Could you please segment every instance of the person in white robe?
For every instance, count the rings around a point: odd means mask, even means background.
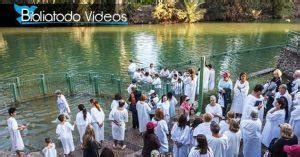
[[[196,138],[197,143],[195,147],[192,147],[189,153],[188,157],[214,157],[214,153],[213,151],[208,145],[207,139],[205,135],[201,134],[199,134]]]
[[[139,129],[139,131],[141,134],[145,132],[146,130],[146,126],[149,121],[150,121],[150,117],[151,109],[150,105],[146,102],[147,98],[145,95],[142,95],[141,98],[141,100],[137,102],[136,107],[138,115]]]
[[[142,82],[146,84],[152,84],[153,80],[149,73],[150,72],[146,72],[144,77],[142,78]]]
[[[243,143],[243,153],[244,157],[261,157],[261,132],[262,124],[260,120],[259,118],[258,120],[258,115],[257,110],[253,110],[250,114],[250,119],[245,119],[241,121],[241,127]]]
[[[131,60],[129,60],[130,63],[128,67],[128,73],[130,77],[133,77],[133,73],[136,71],[137,67],[136,63],[135,63]]]
[[[137,86],[136,82],[137,84],[136,80],[132,80],[131,84],[128,86],[127,90],[128,94],[131,94],[132,92],[132,88],[136,88]]]
[[[245,102],[247,96],[249,91],[249,84],[247,80],[247,74],[243,72],[243,73],[240,74],[239,78],[236,82],[234,88],[234,95],[232,105],[230,110],[234,112],[240,117],[242,114],[243,113],[243,109]]]
[[[190,128],[187,124],[187,117],[183,115],[181,115],[178,120],[178,122],[174,123],[174,124],[171,131],[171,139],[172,139],[174,143],[173,150],[173,157],[187,157],[189,152],[189,148],[188,146],[189,142],[189,138]]]
[[[122,96],[118,93],[116,95],[115,93],[114,99],[111,103],[110,109],[113,110],[113,109],[117,109],[119,106],[119,101],[122,100]],[[127,109],[128,109],[128,105],[125,101],[125,106],[123,106]]]
[[[300,140],[300,106],[295,106],[295,108],[291,113],[291,115],[289,123],[292,127],[295,135],[297,136],[298,140]]]
[[[172,92],[168,92],[167,95],[169,101],[170,107],[169,108],[170,112],[169,110],[170,118],[171,118],[175,116],[176,114],[176,109],[175,111],[176,106],[178,103],[177,99],[173,96]]]
[[[231,111],[229,111],[228,113],[227,111],[226,118],[226,119],[220,121],[219,124],[220,128],[220,132],[222,135],[225,131],[229,131],[229,124],[231,120],[236,120],[235,117],[235,113]]]
[[[224,134],[228,139],[228,149],[226,153],[226,157],[238,157],[239,153],[240,144],[241,140],[242,137],[241,132],[239,129],[240,127],[238,122],[234,120],[233,119],[230,123],[229,131],[225,131]]]
[[[57,157],[57,152],[55,146],[55,142],[54,144],[50,138],[45,138],[45,143],[47,145],[43,148],[42,152],[44,156],[45,157]]]
[[[69,113],[71,112],[69,106],[69,105],[65,97],[60,90],[56,90],[55,93],[57,97],[57,105],[59,112],[59,114],[64,114],[68,117],[66,118],[69,118]]]
[[[72,125],[68,122],[66,122],[66,118],[64,114],[60,114],[58,118],[60,122],[61,123],[57,125],[56,132],[57,135],[60,140],[63,147],[63,151],[66,156],[69,155],[71,155],[75,148],[73,140],[72,131],[74,131],[74,128],[76,123],[73,124],[75,125]]]
[[[156,73],[156,69],[155,71],[154,65],[155,64],[151,63],[148,70],[150,76],[154,76]]]
[[[137,81],[138,82],[140,82],[142,79],[142,75],[143,75],[141,71],[142,70],[138,68],[133,74],[133,79]]]
[[[204,70],[203,83],[203,87],[204,91],[208,91],[209,80],[210,72],[208,67],[206,66],[205,65]]]
[[[288,122],[290,115],[290,113],[292,109],[292,96],[288,93],[287,88],[288,87],[284,84],[281,84],[278,89],[278,92],[275,93],[274,100],[272,105],[275,107],[277,102],[276,100],[281,97],[282,97],[286,98],[287,102],[286,106],[285,107],[286,112],[288,113],[285,118]]]
[[[102,109],[97,101],[95,101],[92,105],[91,111],[92,123],[93,128],[95,133],[95,138],[97,142],[102,143],[102,142],[104,139],[104,125],[105,115]]]
[[[209,64],[207,66],[209,70],[209,74],[208,89],[209,91],[213,91],[215,86],[215,71],[212,66],[213,65]]]
[[[246,119],[250,119],[250,115],[251,111],[255,110],[257,111],[259,115],[259,119],[262,121],[263,121],[264,111],[265,98],[262,96],[262,92],[264,88],[262,85],[258,84],[254,87],[254,88],[251,94],[248,95],[245,101],[243,112],[241,119],[243,120]]]
[[[161,108],[163,110],[164,114],[164,120],[168,123],[170,119],[170,103],[166,95],[163,95],[160,102],[158,103],[157,108]]]
[[[273,139],[276,138],[280,137],[280,129],[278,126],[283,123],[285,122],[285,114],[286,114],[284,109],[286,104],[285,105],[285,100],[282,98],[278,98],[275,107],[269,110],[266,116],[266,123],[263,129],[262,134],[262,144],[263,144],[267,147],[269,147],[270,144]]]
[[[166,67],[160,71],[160,76],[164,78],[167,78],[170,74],[169,69],[168,71],[167,67]]]
[[[208,146],[213,150],[215,156],[220,157],[226,157],[226,153],[227,153],[229,147],[228,142],[228,137],[219,133],[220,129],[219,125],[215,122],[212,122],[210,126],[210,128],[212,133],[211,135],[207,135]]]
[[[161,79],[160,79],[158,74],[155,74],[152,84],[153,85],[156,92],[159,96],[163,93],[161,93],[162,84]]]
[[[16,114],[16,108],[12,107],[8,109],[8,112],[10,117],[7,120],[8,130],[10,134],[11,146],[11,151],[12,151],[16,152],[19,157],[23,157],[24,155],[23,151],[25,147],[21,135],[20,131],[21,131],[27,128],[27,126],[25,125],[21,125],[19,126],[15,118]]]
[[[295,70],[294,74],[293,75],[294,79],[292,83],[292,90],[291,95],[294,95],[298,92],[300,92],[300,70]]]
[[[84,105],[83,104],[79,104],[78,107],[79,111],[76,116],[76,123],[80,137],[80,141],[82,144],[83,140],[82,138],[85,132],[87,125],[91,124],[91,116],[89,112],[88,113]]]
[[[177,94],[177,96],[183,94],[183,89],[184,85],[181,78],[178,78],[177,82],[172,83],[172,88],[176,96]]]
[[[209,113],[205,113],[203,116],[204,122],[200,124],[194,129],[193,134],[194,139],[196,139],[197,135],[201,134],[206,135],[211,135],[210,125],[212,121],[212,117],[213,118],[211,114]],[[197,142],[193,142],[194,144],[197,144]],[[193,145],[195,146],[197,145]]]
[[[223,114],[222,113],[222,109],[220,105],[221,104],[218,104],[215,96],[213,95],[211,95],[210,98],[210,104],[207,105],[205,109],[205,112],[208,113],[212,114],[213,116],[213,121],[217,122],[218,124],[220,120],[221,119]]]
[[[128,122],[128,112],[126,108],[125,107],[125,101],[120,99],[118,108],[116,109],[111,110],[110,114],[109,115],[109,120],[111,121],[112,131],[112,135],[114,142],[113,148],[117,148],[119,142],[121,150],[126,148],[126,145],[124,145],[125,133],[126,126],[126,122]]]
[[[229,102],[226,100],[224,100],[224,98],[225,96],[230,99],[231,99],[231,96],[230,96],[233,89],[233,84],[231,79],[230,78],[231,75],[229,71],[226,71],[222,73],[222,77],[219,81],[218,86],[218,102],[221,106],[223,110],[224,114],[227,109],[227,106]],[[229,91],[230,89],[230,93],[228,93]]]
[[[169,151],[168,139],[167,134],[168,136],[169,131],[167,123],[164,119],[164,114],[162,109],[157,109],[155,116],[156,126],[154,130],[155,135],[157,136],[160,142],[160,146],[159,151],[161,154],[167,154]]]
[[[187,95],[190,99],[190,104],[194,104],[195,100],[195,96],[197,87],[197,75],[196,77],[194,69],[189,69],[185,76],[184,81],[183,79],[184,87],[184,95]]]

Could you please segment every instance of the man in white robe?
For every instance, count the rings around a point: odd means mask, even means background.
[[[67,119],[69,118],[70,110],[69,105],[65,97],[60,90],[56,90],[55,93],[57,97],[57,105],[59,112],[59,114],[64,114],[67,118]]]
[[[211,97],[210,95],[210,104],[207,105],[205,109],[205,112],[208,113],[212,114],[213,116],[213,121],[217,122],[218,124],[220,120],[221,117],[222,119],[222,109],[220,104],[216,103],[217,99],[216,101],[216,96],[212,95]]]
[[[296,135],[299,140],[300,140],[300,106],[295,106],[295,108],[291,113],[290,121],[289,123],[292,127],[295,135]]]
[[[259,118],[258,120],[258,114],[256,110],[255,110],[250,113],[250,119],[245,119],[241,121],[241,127],[243,142],[243,153],[244,157],[261,157],[261,134],[262,124],[260,120]]]
[[[197,144],[197,142],[195,140],[197,136],[197,135],[201,134],[206,135],[211,135],[210,125],[212,121],[213,116],[209,113],[205,113],[203,116],[204,122],[200,124],[194,129],[193,133],[194,141],[194,142],[192,143]],[[196,146],[198,145],[193,145]]]
[[[21,136],[20,131],[21,131],[27,128],[27,126],[25,125],[19,126],[15,118],[16,114],[16,108],[11,107],[8,111],[10,118],[7,119],[8,130],[10,134],[11,144],[11,150],[15,152],[16,152],[19,157],[23,157],[24,155],[23,151],[25,147]]]
[[[287,86],[285,84],[281,84],[278,89],[278,92],[275,93],[275,95],[273,103],[274,108],[277,102],[276,100],[281,97],[285,97],[287,101],[288,105],[287,103],[288,106],[286,106],[287,112],[288,113],[290,113],[292,108],[292,98],[290,94],[289,94],[287,90]],[[291,116],[288,114],[286,118],[288,118]]]
[[[213,65],[209,64],[207,66],[209,70],[209,75],[208,88],[209,92],[210,91],[214,90],[215,84],[215,71],[212,66]]]
[[[229,147],[228,144],[228,137],[219,133],[220,132],[220,128],[218,124],[216,122],[212,122],[210,126],[210,129],[212,133],[212,135],[207,135],[207,139],[208,145],[212,150],[213,151],[215,156],[218,157],[226,157],[226,154]]]
[[[248,119],[250,119],[250,112],[254,110],[258,112],[259,118],[262,122],[263,121],[264,109],[264,97],[262,95],[263,86],[261,85],[256,85],[254,88],[252,93],[248,95],[245,101],[243,112],[241,119],[243,120]]]

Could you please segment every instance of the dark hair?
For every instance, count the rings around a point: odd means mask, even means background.
[[[182,72],[180,71],[178,71],[178,73],[181,77],[182,76]]]
[[[145,76],[149,76],[149,72],[145,72]]]
[[[213,68],[212,64],[208,64],[207,67],[209,68]]]
[[[90,103],[94,103],[95,100],[94,99],[90,99],[89,101]]]
[[[188,123],[187,118],[183,113],[179,118],[178,121],[178,127],[182,130],[186,127],[187,123]]]
[[[157,74],[153,75],[156,77],[159,77],[159,75]]]
[[[206,154],[208,150],[208,143],[205,135],[201,134],[198,134],[200,135],[196,135],[198,136],[196,137],[198,145],[197,144],[197,149],[199,149],[200,154]]]
[[[240,78],[244,75],[246,75],[247,78],[247,73],[246,72],[242,72],[241,74],[240,72],[239,79],[240,80],[242,79]]]
[[[181,105],[185,100],[187,96],[186,95],[182,95],[181,97],[180,95],[180,104],[178,105]]]
[[[172,99],[173,95],[172,92],[168,92],[167,95],[168,99]]]
[[[83,104],[79,104],[78,107],[79,110],[82,111],[84,119],[85,121],[87,116],[87,111],[84,105]]]
[[[116,95],[115,93],[114,100],[121,100],[122,98],[121,94],[117,93]]]
[[[198,117],[196,118],[195,118],[191,126],[192,128],[196,128],[199,124],[203,123],[203,119],[199,117]]]
[[[125,105],[125,101],[123,100],[119,100],[119,107],[121,108]]]
[[[166,97],[164,96],[168,97],[165,95],[165,94],[161,96],[161,102],[163,102],[163,97]]]
[[[240,127],[239,123],[237,121],[233,120],[229,120],[229,130],[235,133],[239,131]]]
[[[112,150],[106,147],[102,150],[100,157],[114,157],[114,154]]]
[[[177,77],[178,77],[178,75],[176,73],[172,76]]]
[[[146,141],[149,137],[151,135],[156,134],[154,132],[154,128],[152,129],[148,129],[147,127],[145,134],[144,135],[144,139],[146,139]]]
[[[58,117],[58,120],[61,122],[63,122],[64,118],[65,120],[65,115],[64,114],[60,114]]]
[[[47,137],[46,139],[45,137],[45,143],[47,144],[52,143],[52,142],[51,138]]]
[[[210,129],[213,134],[218,134],[220,130],[220,127],[216,122],[212,121],[210,125]]]
[[[15,111],[16,113],[16,108],[12,107],[11,106],[8,110],[9,115],[12,115]]]
[[[132,81],[132,84],[138,83],[137,82],[134,78]]]
[[[286,98],[282,96],[282,97],[276,99],[278,104],[280,104],[280,109],[284,109],[286,105],[286,101],[288,100],[285,100]]]
[[[259,92],[263,91],[264,87],[260,84],[256,84],[258,85],[255,85],[254,90],[253,88],[254,92]]]

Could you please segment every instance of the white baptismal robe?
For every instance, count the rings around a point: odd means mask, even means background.
[[[146,131],[146,126],[147,124],[150,120],[150,115],[149,115],[151,111],[151,109],[148,103],[140,101],[138,101],[136,105],[136,107],[138,115],[139,129],[140,133],[142,133]]]
[[[250,119],[246,119],[241,121],[241,127],[243,142],[243,153],[244,157],[261,157],[261,130],[262,124],[260,120],[261,119],[254,120]]]
[[[84,119],[83,112],[81,111],[77,113],[76,118],[76,124],[79,132],[81,144],[83,141],[83,139],[82,138],[85,132],[86,128],[88,124],[91,124],[91,116],[89,112],[87,112],[86,117],[86,119]]]
[[[20,132],[20,130],[18,130],[18,125],[16,119],[13,117],[11,117],[7,119],[8,130],[10,134],[11,142],[11,149],[12,151],[23,150],[25,146],[24,145]]]
[[[97,142],[100,142],[104,140],[104,125],[105,115],[102,109],[100,109],[100,112],[97,108],[93,107],[91,109],[92,125],[95,133],[95,137]],[[102,123],[103,124],[101,128],[98,124],[100,123],[100,124]]]
[[[247,97],[249,89],[249,85],[248,81],[246,81],[243,83],[242,83],[238,80],[237,80],[234,87],[234,95],[232,104],[231,108],[231,112],[232,110],[233,112],[242,114],[245,103],[245,101]]]
[[[177,147],[176,143],[175,145],[174,143],[173,150],[173,156],[176,157],[187,157],[188,155],[188,153],[189,147],[188,147],[190,135],[190,127],[186,125],[184,128],[180,128],[178,125],[178,123],[175,123],[172,128],[171,133],[171,139],[175,142],[182,144],[181,147]]]
[[[46,147],[42,150],[44,157],[57,157],[57,152],[55,148],[55,144],[53,143],[52,143]]]
[[[240,145],[241,137],[242,137],[241,135],[241,131],[239,131],[235,133],[231,131],[226,131],[225,130],[224,135],[227,136],[228,140],[228,149],[226,155],[226,157],[238,157]]]
[[[222,137],[218,138],[215,137],[211,135],[212,136],[207,136],[207,139],[208,145],[213,151],[215,156],[218,157],[226,157],[226,153],[228,149],[228,139],[226,135],[222,135]]]
[[[112,133],[113,139],[120,141],[123,141],[125,138],[125,136],[126,122],[128,122],[128,112],[126,108],[122,109],[114,109],[110,112],[109,116],[109,120],[113,121],[117,121],[116,122],[121,125],[118,125],[113,122],[111,122],[112,128]]]
[[[159,120],[161,121],[157,121],[157,125],[154,130],[154,131],[160,142],[161,147],[160,145],[159,152],[161,153],[165,153],[169,151],[168,140],[167,133],[169,132],[168,129],[167,122],[164,120]]]
[[[243,112],[241,119],[243,120],[248,119],[250,119],[250,115],[252,111],[254,111],[258,112],[258,116],[261,121],[263,121],[264,109],[264,105],[262,108],[258,109],[259,108],[255,106],[255,103],[258,101],[262,101],[263,105],[264,103],[264,97],[262,96],[260,96],[260,98],[255,97],[253,94],[249,94],[246,99],[245,102]]]
[[[74,126],[73,126],[68,122],[63,123],[65,124],[58,124],[56,129],[56,133],[59,137],[59,138],[61,141],[63,147],[64,153],[65,154],[69,154],[69,153],[74,151],[75,149],[73,140],[72,131],[74,130]]]

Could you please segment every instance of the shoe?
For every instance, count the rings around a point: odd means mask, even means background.
[[[124,145],[119,149],[124,150],[126,147],[126,145]]]

